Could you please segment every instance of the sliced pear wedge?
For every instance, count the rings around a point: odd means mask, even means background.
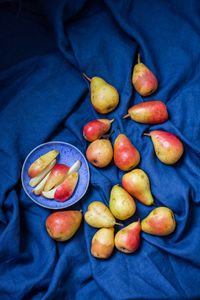
[[[33,178],[39,175],[59,154],[59,152],[55,150],[52,150],[48,152],[41,156],[32,163],[28,170],[28,175],[32,178]]]
[[[50,175],[50,171],[42,180],[33,190],[32,192],[36,195],[41,195],[42,192],[49,176]]]
[[[49,171],[51,171],[51,169],[55,166],[56,162],[56,159],[55,159],[40,173],[38,173],[40,174],[30,179],[32,180],[29,181],[29,185],[32,187],[34,187],[40,183],[42,179],[46,176]]]
[[[73,173],[74,172],[78,172],[81,166],[81,162],[82,161],[78,160],[69,168],[71,169],[69,169],[67,174],[69,175]]]
[[[72,174],[68,175],[64,181],[59,185],[53,189],[47,192],[43,191],[42,194],[45,198],[52,199],[54,199],[60,202],[64,202],[65,201],[71,197],[76,187],[78,180],[79,175],[78,174],[77,172],[73,172]]]

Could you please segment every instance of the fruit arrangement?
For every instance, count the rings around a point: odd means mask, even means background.
[[[124,226],[121,222],[133,217],[136,211],[137,200],[147,206],[156,205],[151,190],[149,175],[138,167],[141,159],[141,155],[137,148],[125,133],[119,133],[112,146],[109,133],[114,119],[103,119],[90,120],[83,128],[83,136],[89,143],[86,152],[86,158],[92,165],[98,168],[105,168],[113,161],[116,167],[124,172],[121,183],[113,186],[110,192],[109,207],[100,201],[94,201],[90,203],[84,215],[85,222],[90,226],[98,229],[91,240],[91,253],[95,258],[105,259],[111,256],[115,247],[120,251],[126,253],[133,253],[139,248],[141,240],[141,231],[152,235],[165,236],[172,234],[176,227],[176,222],[174,214],[170,208],[162,206],[154,207],[148,215],[142,220],[133,221],[128,225],[115,232],[114,226]],[[38,191],[45,197],[63,201],[67,199],[64,190],[68,190],[68,194],[73,193],[78,180],[78,166],[72,166],[73,171],[67,166],[55,164],[57,154],[54,150],[46,154],[46,158],[42,157],[35,161],[29,168],[30,184],[35,181],[38,185],[37,176],[41,176]],[[179,161],[184,151],[184,146],[180,139],[172,133],[161,130],[153,130],[143,135],[151,138],[157,158],[164,164],[172,165]],[[81,211],[61,211],[51,214],[46,221],[46,229],[50,236],[57,241],[65,241],[71,238],[77,231],[80,226],[83,217]],[[91,104],[96,111],[101,114],[106,114],[114,110],[119,105],[119,94],[117,89],[100,77],[95,76],[90,79],[87,75],[82,74],[90,83]],[[143,124],[160,124],[166,122],[169,117],[166,105],[160,100],[151,100],[130,107],[123,119],[130,118],[135,122]],[[149,68],[140,61],[140,55],[138,55],[138,63],[134,66],[132,76],[132,83],[136,91],[142,96],[148,96],[157,90],[158,86],[157,78]]]
[[[32,192],[37,196],[41,195],[46,198],[55,200],[61,202],[68,200],[73,194],[76,188],[78,181],[78,171],[81,165],[80,160],[78,160],[70,167],[64,164],[56,163],[56,159],[59,154],[59,152],[55,150],[51,150],[38,158],[31,164],[28,170],[28,174],[30,178],[29,185],[33,188]]]

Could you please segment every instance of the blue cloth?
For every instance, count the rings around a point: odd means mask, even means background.
[[[0,177],[0,300],[61,299],[69,300],[102,299],[124,300],[139,299],[200,299],[200,205],[200,118],[199,109],[200,87],[200,2],[196,0],[169,1],[159,0],[107,0],[101,1],[71,0],[43,0],[27,1],[0,1]],[[90,120],[103,117],[94,111],[90,103],[88,84],[82,77],[82,71],[89,76],[100,76],[115,86],[120,94],[120,106],[105,117],[115,119],[113,126],[115,131],[111,138],[113,142],[119,130],[127,135],[140,151],[142,159],[139,166],[149,174],[156,205],[168,206],[174,211],[178,229],[171,235],[166,237],[157,237],[142,233],[142,240],[140,249],[132,255],[126,255],[115,250],[113,255],[109,260],[101,261],[92,257],[90,253],[91,239],[96,230],[84,223],[74,237],[66,243],[56,243],[47,235],[44,224],[50,211],[31,202],[22,189],[20,178],[21,167],[26,156],[36,146],[46,141],[59,140],[75,144],[84,154],[88,143],[82,138],[82,126]],[[151,141],[143,133],[153,129],[162,129],[176,134],[184,141],[185,153],[179,163],[174,166],[166,166],[156,158]],[[98,199],[108,205],[110,189],[113,185],[121,182],[122,173],[112,164],[103,170],[90,166],[91,174],[91,183],[87,193],[81,201],[71,208],[86,210],[90,202]],[[169,111],[170,118],[165,124],[151,126],[138,124],[130,120],[122,120],[122,116],[127,112],[127,108],[148,99],[160,99],[165,102]],[[142,99],[132,87],[130,77],[139,50],[142,59],[155,73],[159,82],[159,89],[153,96]],[[145,217],[152,209],[137,202],[137,212],[132,220]]]

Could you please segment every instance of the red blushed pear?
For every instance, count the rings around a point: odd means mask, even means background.
[[[136,90],[140,95],[144,96],[148,96],[155,92],[158,86],[158,82],[157,79],[150,69],[144,64],[140,62],[140,55],[138,55],[138,63],[134,66],[133,71],[132,78],[132,82]]]
[[[115,139],[114,148],[114,162],[116,166],[120,169],[124,171],[128,171],[132,169],[138,165],[140,161],[140,155],[138,151],[134,145],[131,142],[126,135],[122,134],[119,134],[117,138]]]
[[[114,119],[110,120],[106,119],[99,119],[91,121],[84,126],[83,131],[83,135],[86,140],[90,142],[92,142],[100,138],[106,133],[108,132]]]
[[[170,209],[166,207],[158,207],[151,211],[151,212],[146,218],[142,220],[141,225],[141,230],[145,232],[153,235],[164,236],[171,234],[175,229],[176,225],[176,223],[174,215],[171,209]]]
[[[130,117],[133,120],[139,123],[148,124],[159,124],[165,122],[168,118],[168,112],[166,106],[163,102],[159,101],[150,101],[146,102],[135,105],[128,109],[128,114],[123,117],[124,118]]]
[[[70,239],[77,231],[80,226],[82,218],[82,213],[79,211],[58,211],[60,212],[55,212],[48,216],[46,220],[46,229],[48,233],[51,237],[57,241],[66,241]]]
[[[149,206],[155,203],[151,192],[149,179],[147,175],[143,170],[139,169],[135,169],[123,175],[122,180],[122,185],[124,189],[134,197],[138,199],[139,201],[145,205]]]
[[[56,201],[63,202],[70,198],[74,192],[77,184],[78,182],[78,173],[76,172],[71,173],[73,174],[68,175],[64,181],[61,184],[47,192],[43,191],[42,194],[45,198],[51,199],[55,199]]]
[[[56,164],[51,171],[49,176],[44,187],[44,191],[48,191],[50,190],[61,183],[65,178],[67,175],[69,168],[67,165],[61,164]]]
[[[136,221],[138,222],[134,222],[117,232],[116,236],[115,237],[115,245],[118,250],[125,253],[132,253],[136,251],[139,248],[140,244],[140,230],[141,232],[140,224],[140,220]]]
[[[159,130],[155,130],[148,133],[150,134],[144,133],[144,135],[149,136],[151,137],[156,155],[160,161],[164,163],[169,165],[174,164],[180,159],[184,151],[183,143],[182,143],[178,137],[171,133],[165,131]]]

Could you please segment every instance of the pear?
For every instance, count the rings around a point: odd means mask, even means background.
[[[102,227],[106,228],[113,227],[115,224],[122,225],[116,222],[114,217],[107,206],[101,202],[99,201],[93,201],[88,207],[88,208],[84,216],[86,222],[91,226],[97,228],[102,228]]]
[[[82,218],[82,213],[79,211],[71,210],[73,211],[63,211],[55,212],[49,215],[46,220],[46,229],[48,233],[51,237],[57,241],[66,241],[70,239],[76,232],[80,226]]]
[[[175,229],[176,225],[176,223],[174,215],[171,209],[170,209],[166,207],[158,207],[153,210],[150,213],[146,218],[142,220],[141,225],[141,230],[145,232],[153,235],[164,236],[171,234]]]
[[[114,249],[114,229],[113,227],[111,228],[102,228],[97,231],[93,237],[92,242],[91,249],[91,253],[94,257],[102,259],[106,259],[110,257]]]
[[[112,213],[117,219],[121,220],[125,220],[134,215],[136,208],[135,202],[134,200],[128,192],[118,185],[114,185],[112,189],[110,195],[109,207]]]
[[[165,122],[168,118],[168,112],[166,106],[163,102],[159,101],[147,101],[149,102],[145,102],[135,105],[128,109],[128,114],[123,117],[124,118],[130,117],[133,120],[139,123],[148,124],[159,124]]]
[[[138,165],[140,161],[140,155],[138,151],[134,145],[131,142],[127,136],[123,134],[119,134],[115,140],[114,145],[114,161],[116,166],[120,169],[124,171],[128,171],[132,169]]]
[[[139,220],[136,222],[134,222],[125,227],[119,231],[117,233],[115,236],[115,245],[118,250],[125,253],[132,253],[136,251],[139,248],[140,244],[140,233],[141,229],[140,225],[140,221]]]
[[[83,75],[86,79],[90,81],[91,98],[91,102],[94,108],[97,112],[102,114],[106,114],[114,110],[117,106],[119,102],[119,96],[118,92],[115,87],[114,87],[106,82],[105,80],[100,77],[96,77],[96,76],[91,79],[84,74]]]
[[[30,166],[28,170],[28,174],[31,178],[34,177],[38,176],[52,161],[54,161],[57,156],[58,156],[59,152],[55,150],[52,150],[44,154],[35,160]],[[44,177],[46,175],[45,173]]]
[[[181,157],[184,151],[184,148],[182,143],[178,137],[171,133],[165,131],[159,130],[155,130],[148,133],[150,134],[144,133],[144,135],[149,136],[151,137],[154,147],[156,155],[161,162],[168,165],[175,164]]]
[[[88,146],[86,153],[87,160],[92,164],[97,167],[102,168],[106,167],[112,160],[113,156],[113,150],[112,145],[110,141],[106,139],[97,139]]]
[[[139,94],[143,96],[148,96],[155,92],[158,86],[158,82],[156,77],[155,76],[145,64],[141,63],[140,58],[140,53],[138,56],[138,63],[134,66],[133,71],[132,78],[132,82],[134,87]]]
[[[152,194],[151,195],[150,184],[149,179],[147,175],[143,170],[139,169],[136,169],[129,172],[122,176],[122,184],[123,188],[129,192],[132,196],[136,198],[142,203],[148,206],[154,204],[154,200]]]
[[[94,141],[100,138],[106,133],[108,132],[114,119],[110,120],[106,119],[98,119],[89,122],[84,126],[83,131],[83,135],[86,140],[90,142]]]

